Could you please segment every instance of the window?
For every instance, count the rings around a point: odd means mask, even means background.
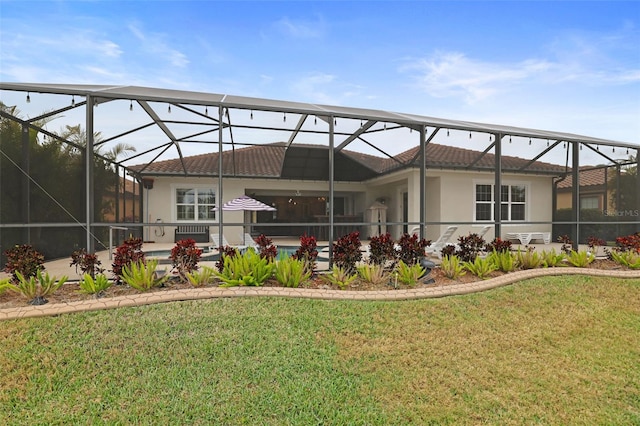
[[[176,219],[179,221],[211,221],[215,220],[215,213],[213,210],[216,198],[214,189],[208,188],[176,188]]]
[[[526,185],[502,185],[501,190],[501,219],[504,221],[524,221],[526,217]],[[475,184],[475,221],[490,221],[494,220],[493,216],[494,204],[494,193],[493,191],[494,185],[488,184]]]
[[[580,209],[600,209],[600,198],[597,196],[585,196],[580,198]]]

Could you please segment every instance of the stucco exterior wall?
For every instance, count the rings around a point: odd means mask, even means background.
[[[455,241],[458,236],[479,231],[491,222],[474,222],[475,202],[475,187],[476,183],[493,184],[495,174],[476,172],[427,170],[425,186],[426,201],[425,222],[447,222],[458,225],[458,229],[450,241]],[[383,200],[388,207],[387,219],[390,223],[403,221],[403,212],[406,206],[409,222],[420,222],[419,170],[411,169],[384,176],[364,183],[335,183],[334,189],[337,194],[349,195],[349,211],[353,214],[362,214],[375,200]],[[263,179],[228,179],[224,180],[223,203],[244,194],[258,194],[274,195],[298,193],[311,196],[328,194],[328,182]],[[203,178],[163,178],[155,178],[154,188],[149,191],[146,221],[152,223],[159,220],[165,223],[178,223],[175,210],[175,189],[179,187],[193,187],[212,188],[217,191],[218,186],[217,179]],[[526,221],[547,222],[552,221],[552,177],[506,174],[502,176],[503,184],[520,184],[526,186]],[[501,225],[503,235],[509,232],[551,232],[551,224],[536,224],[528,225],[514,222]],[[174,226],[165,226],[163,236],[157,234],[158,227],[149,227],[144,236],[159,242],[174,242]],[[225,234],[230,243],[235,244],[241,242],[242,226],[224,226]],[[433,225],[427,225],[426,238],[434,240],[439,237],[448,225]],[[242,223],[245,219],[244,212],[223,212],[225,223]],[[388,228],[394,238],[398,238],[404,229],[399,224]],[[217,233],[218,214],[215,221],[208,223],[212,233]],[[484,237],[488,242],[494,238],[493,228]],[[404,191],[408,193],[405,207],[403,199]],[[147,194],[143,194],[143,203],[147,203]]]
[[[481,221],[474,222],[475,200],[475,184],[494,184],[494,173],[446,171],[427,171],[427,222],[449,222],[456,225],[458,229],[452,238],[453,242],[461,235],[466,235],[470,233],[478,233],[483,227],[493,223]],[[552,178],[543,176],[504,174],[502,178],[502,184],[521,184],[527,186],[525,221],[532,221],[543,222],[552,220]],[[502,226],[502,234],[513,232],[551,232],[551,224],[520,224],[516,222],[504,222]],[[438,238],[448,225],[427,225],[427,238],[432,239]],[[495,236],[492,228],[483,236],[486,241],[492,240]]]

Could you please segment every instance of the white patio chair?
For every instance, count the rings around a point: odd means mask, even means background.
[[[249,233],[244,233],[243,237],[243,247],[246,248],[250,248],[248,247],[254,248],[255,252],[259,252],[259,247],[258,245],[253,238]]]
[[[488,231],[491,227],[491,225],[486,225],[488,226],[485,226],[478,232],[478,236],[482,238]]]
[[[458,228],[457,226],[449,226],[441,236],[434,242],[425,248],[425,251],[428,256],[436,255],[439,258],[443,257],[441,251]]]
[[[211,241],[213,244],[213,248],[216,249],[219,247],[224,246],[230,246],[229,242],[228,242],[224,236],[223,234],[222,239],[220,239],[220,235],[216,233],[212,233],[211,235],[210,233]]]

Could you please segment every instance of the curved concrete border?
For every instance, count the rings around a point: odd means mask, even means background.
[[[640,271],[630,270],[606,270],[565,267],[561,268],[542,268],[512,272],[492,279],[470,283],[463,283],[444,286],[428,287],[400,290],[376,291],[350,291],[298,288],[270,287],[238,287],[226,288],[214,287],[172,290],[88,300],[63,303],[0,309],[0,321],[13,319],[49,316],[77,312],[81,312],[137,306],[176,301],[218,298],[259,296],[338,300],[384,301],[434,298],[479,292],[508,285],[527,279],[546,276],[569,275],[580,275],[617,278],[640,278]]]

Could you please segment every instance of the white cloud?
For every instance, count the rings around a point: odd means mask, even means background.
[[[413,73],[418,86],[432,96],[440,98],[449,97],[461,97],[469,104],[473,104],[502,92],[509,86],[528,80],[533,77],[550,72],[556,65],[546,61],[530,59],[517,63],[495,63],[468,58],[465,54],[457,52],[439,52],[431,57],[419,60],[402,67],[401,71]]]
[[[140,49],[141,50],[152,55],[162,61],[166,61],[176,68],[184,68],[188,66],[190,62],[187,55],[178,50],[173,48],[164,41],[165,35],[160,33],[145,33],[135,22],[128,25],[129,31],[141,42]]]
[[[325,24],[323,20],[319,18],[319,19],[315,21],[293,20],[287,17],[284,17],[275,22],[274,26],[281,32],[293,38],[302,38],[306,39],[311,38],[320,38],[324,33]]]

